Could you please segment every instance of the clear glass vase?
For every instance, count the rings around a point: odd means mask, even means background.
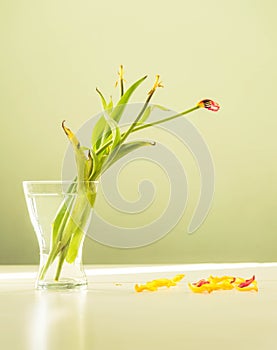
[[[36,285],[36,289],[61,289],[84,288],[87,286],[87,280],[82,263],[82,251],[85,235],[90,223],[93,205],[96,197],[97,182],[93,181],[87,182],[61,181],[24,181],[23,186],[29,214],[33,226],[37,237],[40,251],[40,262]]]

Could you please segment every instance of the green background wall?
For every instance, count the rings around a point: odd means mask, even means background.
[[[138,249],[125,250],[106,247],[90,240],[85,243],[85,263],[165,263],[198,262],[277,261],[277,228],[276,209],[277,187],[276,137],[277,121],[275,108],[277,72],[276,68],[277,42],[276,2],[272,0],[196,1],[173,0],[169,2],[155,1],[74,1],[2,0],[0,4],[1,50],[1,205],[0,264],[37,263],[38,259],[37,243],[28,217],[21,185],[23,180],[60,179],[62,159],[68,143],[59,125],[64,118],[73,130],[77,130],[89,117],[100,111],[100,105],[94,90],[96,85],[108,94],[115,93],[113,88],[119,63],[125,65],[128,83],[146,74],[150,77],[135,99],[141,103],[157,72],[161,75],[165,88],[159,90],[154,101],[178,111],[193,105],[201,98],[209,97],[218,100],[222,106],[221,112],[214,116],[203,110],[196,113],[191,120],[204,137],[212,153],[216,172],[216,190],[213,206],[207,219],[195,235],[186,235],[186,228],[190,214],[185,215],[171,233],[157,243]]]

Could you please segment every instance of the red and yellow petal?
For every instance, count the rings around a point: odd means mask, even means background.
[[[220,109],[220,105],[216,102],[212,100],[208,99],[205,99],[198,102],[197,106],[199,106],[201,108],[205,108],[212,111],[216,112],[217,111]]]

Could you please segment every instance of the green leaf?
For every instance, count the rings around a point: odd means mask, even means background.
[[[121,134],[120,129],[117,122],[111,118],[109,116],[107,113],[104,113],[105,118],[108,125],[109,125],[110,131],[112,134],[112,143],[110,147],[111,151],[112,151],[117,147],[120,142],[121,138]]]
[[[111,113],[113,109],[113,104],[112,97],[110,97],[110,100],[109,105],[108,103],[105,110],[109,113],[107,114],[111,114]]]
[[[154,146],[156,143],[153,141],[133,141],[120,145],[120,147],[119,148],[114,150],[111,154],[108,161],[102,169],[101,174],[105,171],[113,164],[117,161],[122,158],[126,155],[142,147],[147,146]]]
[[[66,253],[66,259],[67,263],[71,263],[70,264],[74,262],[78,254],[79,247],[81,242],[82,242],[83,236],[84,234],[82,230],[78,227],[72,236],[69,244],[68,249]]]
[[[91,207],[92,208],[93,208],[96,197],[97,191],[97,185],[93,182],[89,182],[87,187],[86,192],[87,199]]]
[[[77,168],[77,173],[79,184],[82,184],[82,182],[87,180],[86,175],[86,168],[87,158],[84,152],[81,147],[80,143],[76,136],[70,129],[66,127],[64,122],[63,121],[62,126],[66,134],[72,145],[74,151],[76,164]],[[82,185],[78,186],[81,187],[81,186]]]
[[[94,127],[92,132],[91,141],[92,149],[97,150],[101,145],[104,141],[103,138],[106,133],[106,130],[107,124],[105,119],[104,116],[101,116]],[[111,111],[111,109],[113,105],[112,100],[111,100],[108,105],[103,95],[100,90],[97,87],[96,90],[100,97],[104,111]]]
[[[90,153],[90,155],[92,159],[93,166],[92,167],[91,173],[89,175],[88,180],[91,181],[93,180],[94,176],[94,175],[98,170],[99,164],[99,160],[94,151],[91,148]]]
[[[128,102],[131,96],[141,83],[145,80],[147,75],[135,82],[124,94],[120,99],[114,109],[112,99],[108,105],[102,93],[97,89],[97,91],[100,96],[104,110],[109,114],[112,119],[118,123],[120,120]],[[91,140],[92,147],[94,151],[97,151],[102,145],[108,141],[111,134],[111,130],[107,130],[107,123],[104,116],[101,116],[96,124],[93,129]]]
[[[153,107],[152,106],[148,106],[144,112],[141,118],[140,119],[137,124],[143,124],[149,117],[153,109]]]
[[[73,230],[70,239],[69,246],[67,246],[66,259],[67,263],[73,263],[75,260],[78,253],[79,248],[85,233],[84,231],[85,227],[86,226],[91,213],[91,207],[87,203],[82,214],[82,218],[79,225],[75,225],[75,227],[73,227]]]
[[[134,92],[138,87],[147,77],[148,76],[144,76],[144,77],[140,79],[131,86],[123,95],[120,99],[116,106],[113,110],[111,114],[111,118],[115,120],[117,122],[119,122],[128,102],[130,98]]]
[[[105,117],[110,129],[112,140],[111,145],[105,150],[108,150],[108,155],[105,160],[102,164],[103,164],[100,171],[102,173],[109,163],[110,163],[111,159],[115,157],[115,155],[119,150],[121,146],[120,144],[121,142],[121,134],[120,129],[116,121],[112,119],[106,114],[105,113]]]
[[[93,163],[93,157],[92,159],[90,148],[88,154],[88,159],[86,160],[85,167],[85,174],[84,179],[85,181],[89,179],[91,175],[91,174],[93,171],[94,164]]]
[[[160,105],[151,105],[147,107],[144,113],[140,119],[137,124],[141,124],[145,123],[148,118],[149,118],[151,114],[154,109],[159,109],[163,111],[169,111],[169,109],[164,107]]]
[[[109,140],[111,135],[111,131],[109,127],[109,125],[106,120],[106,124],[102,133],[101,142],[100,141],[99,146],[103,145],[105,142]],[[105,109],[104,113],[108,114],[109,117],[112,112],[113,108],[113,104],[112,97],[110,97],[110,101],[108,105],[106,107],[106,111]],[[105,115],[105,119],[107,119]]]
[[[91,144],[94,151],[96,151],[101,145],[103,133],[107,124],[105,119],[103,115],[102,115],[97,122],[94,127],[92,133],[91,140]]]
[[[158,105],[156,104],[151,106],[154,108],[152,109],[157,108],[163,111],[169,111],[171,110],[161,105]]]
[[[97,87],[96,90],[100,97],[104,111],[105,110],[107,109],[107,103],[103,95],[99,89]]]
[[[95,152],[102,144],[106,142],[107,138],[110,136],[110,132],[107,127],[107,123],[104,116],[101,116],[94,127],[92,132],[91,141],[92,147]],[[109,103],[107,104],[101,92],[97,89],[97,91],[100,95],[102,99],[102,104],[105,112],[106,111],[109,115],[112,113],[113,107],[113,103],[112,98],[111,98]]]
[[[57,244],[58,239],[60,239],[65,225],[69,215],[70,210],[72,206],[74,200],[74,196],[72,194],[76,189],[76,183],[71,183],[69,187],[65,196],[65,198],[57,212],[57,214],[52,224],[52,239],[51,241],[52,245]]]

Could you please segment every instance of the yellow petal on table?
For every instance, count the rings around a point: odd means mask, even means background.
[[[160,287],[166,287],[168,288],[172,286],[176,286],[177,282],[178,282],[186,275],[182,274],[178,274],[180,275],[176,275],[173,279],[169,279],[163,278],[154,280],[146,283],[147,284],[141,285],[136,284],[135,287],[136,292],[141,292],[145,290],[151,291],[155,291]]]

